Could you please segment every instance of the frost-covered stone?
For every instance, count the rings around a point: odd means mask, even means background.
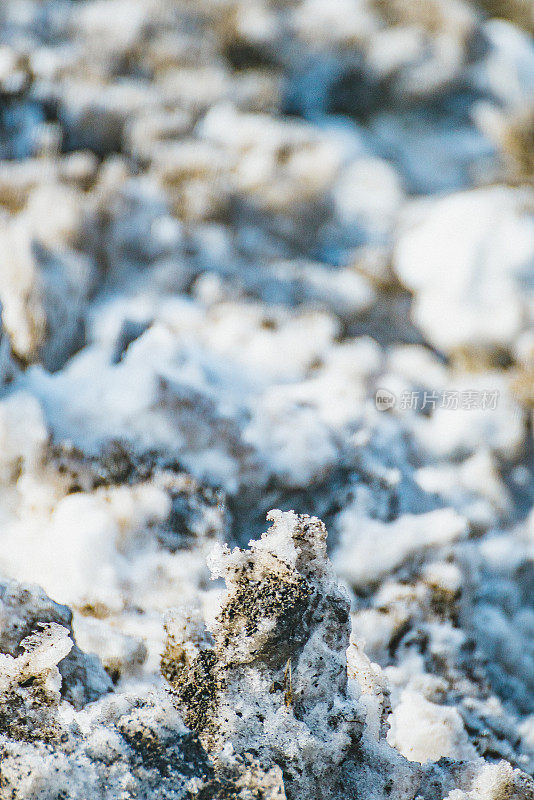
[[[326,532],[320,520],[290,513],[271,512],[273,527],[245,551],[222,549],[211,555],[210,564],[214,576],[225,576],[228,589],[220,612],[204,633],[189,617],[188,612],[176,613],[167,620],[168,643],[161,665],[189,725],[196,729],[207,749],[222,763],[253,751],[264,768],[281,764],[287,797],[346,797],[365,781],[375,797],[385,796],[388,770],[394,769],[394,756],[370,766],[373,778],[362,763],[364,715],[348,693],[345,649],[348,644],[348,599],[336,582],[326,556]],[[401,773],[399,761],[397,790],[400,797],[408,797],[417,779],[417,771]]]
[[[23,682],[58,664],[62,679],[61,694],[78,709],[111,690],[111,682],[95,656],[87,655],[80,650],[76,644],[72,628],[72,612],[68,607],[57,604],[48,598],[40,588],[34,585],[23,585],[12,582],[0,583],[0,653],[6,654],[4,658],[6,665],[10,663],[14,669],[28,672],[27,676],[18,682]],[[43,642],[35,652],[29,648],[41,628],[49,632],[41,637]],[[22,648],[30,651],[26,661],[17,656]],[[42,660],[36,656],[42,652]]]
[[[185,799],[200,791],[221,800],[228,791],[248,791],[247,798],[284,797],[279,770],[275,767],[266,774],[251,762],[221,782],[215,778],[213,768],[164,693],[160,691],[114,694],[94,693],[82,711],[76,700],[94,690],[94,678],[102,668],[96,659],[81,652],[73,642],[70,609],[52,602],[37,588],[10,583],[1,589],[0,625],[0,746],[2,750],[2,778],[0,798],[49,800],[63,794],[74,800],[84,800],[88,795],[99,800],[111,800],[126,793],[163,800]]]

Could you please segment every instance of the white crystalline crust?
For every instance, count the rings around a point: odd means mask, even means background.
[[[13,684],[23,683],[44,673],[51,672],[56,665],[71,651],[73,643],[69,636],[69,631],[59,625],[52,623],[40,632],[23,639],[20,645],[24,652],[19,656],[15,658],[9,655],[2,655],[0,661],[0,689],[4,694]]]
[[[2,0],[0,21],[0,800],[281,800],[388,800],[531,800],[534,768],[534,491],[531,417],[534,406],[534,55],[531,2],[516,0]]]

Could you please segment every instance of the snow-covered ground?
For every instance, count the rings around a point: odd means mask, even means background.
[[[0,800],[168,800],[224,798],[407,800],[532,800],[534,794],[534,354],[534,7],[529,0],[145,0],[4,0],[0,8],[0,748]],[[272,512],[272,530],[261,538],[270,509],[321,518],[328,529],[328,560],[320,522]]]

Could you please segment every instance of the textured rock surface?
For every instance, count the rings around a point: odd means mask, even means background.
[[[531,799],[534,762],[533,446],[534,364],[533,43],[529,1],[472,0],[3,0],[0,7],[0,680],[0,800],[85,800],[348,797],[441,800]],[[263,538],[266,514],[274,507],[298,516],[278,516]],[[162,653],[173,694],[159,673]],[[208,561],[221,578],[211,582]]]
[[[27,586],[13,582],[0,585],[0,617],[2,621],[0,632],[0,652],[15,657],[38,627],[49,626],[50,630],[56,630],[60,627],[70,635],[69,650],[60,657],[54,664],[60,661],[61,693],[75,708],[80,708],[97,699],[111,690],[111,682],[96,656],[87,655],[81,651],[74,640],[72,629],[72,613],[68,607],[60,605],[50,600],[38,586]]]
[[[286,797],[349,797],[362,790],[370,797],[386,797],[394,779],[398,797],[412,797],[419,776],[417,769],[410,769],[391,751],[369,748],[364,733],[365,716],[349,689],[346,656],[350,630],[349,600],[338,585],[326,556],[326,531],[319,519],[272,511],[273,527],[245,551],[222,549],[214,553],[210,560],[213,576],[224,576],[228,587],[221,610],[206,631],[191,631],[194,624],[187,611],[173,614],[167,622],[168,637],[161,668],[173,688],[187,724],[195,730],[221,769],[253,754],[263,768],[281,767]]]

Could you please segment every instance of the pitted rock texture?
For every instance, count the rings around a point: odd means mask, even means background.
[[[264,770],[279,766],[287,798],[347,798],[357,796],[387,798],[395,785],[395,797],[412,799],[427,776],[422,768],[401,758],[385,741],[386,724],[374,739],[369,730],[365,702],[359,702],[356,675],[362,680],[363,691],[375,694],[379,679],[365,678],[366,661],[351,656],[352,686],[348,676],[346,655],[350,634],[350,607],[348,595],[338,584],[326,553],[326,530],[323,523],[315,517],[271,511],[272,527],[245,550],[220,548],[209,557],[213,577],[224,577],[227,587],[219,613],[205,627],[201,618],[186,609],[168,614],[167,641],[161,667],[187,724],[195,731],[219,771],[254,757]],[[437,786],[444,790],[447,782],[437,778]]]

